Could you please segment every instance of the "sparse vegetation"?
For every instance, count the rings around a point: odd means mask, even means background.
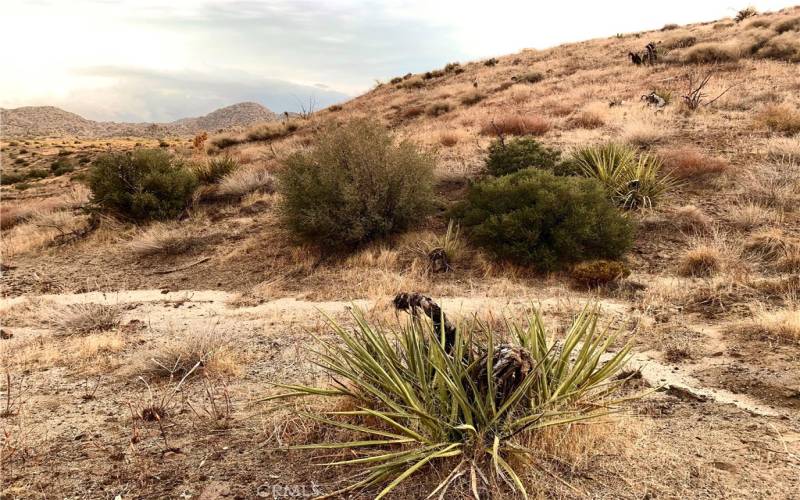
[[[477,183],[472,185],[466,201],[456,210],[464,227],[476,243],[492,251],[499,257],[547,271],[567,264],[594,259],[618,259],[632,244],[633,228],[629,220],[623,217],[608,200],[601,185],[594,180],[571,177],[557,177],[547,172],[535,169],[527,169],[509,175]]]
[[[433,159],[409,141],[394,145],[394,139],[378,123],[362,120],[352,122],[338,129],[328,129],[319,136],[317,144],[312,151],[295,153],[288,158],[279,177],[279,186],[284,199],[281,211],[284,222],[298,237],[318,244],[336,248],[351,247],[403,230],[415,223],[428,209],[431,199]]]
[[[93,164],[89,182],[93,202],[105,208],[136,220],[151,219],[163,219],[176,217],[186,208],[197,185],[197,178],[181,161],[160,150],[137,150],[132,153],[119,153],[102,156]]]

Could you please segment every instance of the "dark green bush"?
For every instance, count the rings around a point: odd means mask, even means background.
[[[33,169],[29,171],[28,171],[26,175],[27,179],[40,179],[48,177],[49,173],[49,172],[43,169]]]
[[[571,263],[595,259],[617,259],[631,246],[633,237],[632,223],[621,214],[608,199],[602,186],[596,180],[573,177],[558,177],[548,172],[531,168],[505,176],[472,184],[466,201],[456,208],[455,213],[474,241],[499,257],[525,265],[531,265],[540,270],[552,270]]]
[[[315,147],[307,152],[299,152],[288,157],[279,175],[279,189],[283,195],[281,213],[286,226],[302,239],[337,249],[347,248],[403,230],[415,223],[426,213],[431,203],[434,159],[409,141],[395,144],[393,138],[379,123],[368,120],[358,120],[337,128],[328,128],[321,132]]]
[[[558,163],[560,155],[559,151],[547,148],[531,137],[521,137],[502,141],[498,139],[492,142],[489,148],[489,153],[486,163],[486,168],[489,174],[496,176],[506,175],[530,167],[535,167],[553,171]]]
[[[137,220],[152,219],[164,219],[178,216],[187,206],[197,185],[197,179],[193,172],[181,162],[173,158],[168,152],[160,150],[137,150],[132,153],[116,153],[102,156],[95,161],[91,170],[89,181],[93,201],[105,208]]]
[[[74,171],[74,167],[73,163],[69,159],[61,157],[59,158],[50,165],[50,169],[52,173],[56,176],[58,176]]]

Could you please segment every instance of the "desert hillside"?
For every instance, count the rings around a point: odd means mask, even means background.
[[[52,106],[34,106],[9,109],[0,109],[0,119],[3,137],[24,137],[29,138],[46,136],[88,138],[97,138],[123,136],[156,137],[196,134],[204,131],[213,132],[251,126],[258,123],[273,121],[277,118],[275,114],[260,104],[249,102],[244,102],[218,109],[204,116],[182,119],[167,123],[125,123],[93,121]]]
[[[800,482],[800,6],[770,14],[744,10],[735,18],[600,39],[472,61],[456,61],[425,73],[400,75],[341,105],[280,120],[254,104],[169,125],[209,135],[84,139],[79,130],[97,126],[73,114],[19,112],[15,127],[64,137],[2,137],[2,299],[0,431],[1,496],[29,498],[45,496],[250,498],[330,495],[337,498],[470,498],[797,498]],[[241,114],[263,123],[239,128]]]

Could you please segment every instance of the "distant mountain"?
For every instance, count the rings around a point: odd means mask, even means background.
[[[0,133],[5,137],[30,136],[65,136],[88,137],[134,136],[189,135],[204,131],[210,132],[246,127],[254,124],[277,120],[277,115],[262,105],[252,102],[244,102],[218,109],[204,116],[182,119],[167,123],[134,123],[100,122],[84,118],[78,115],[53,106],[33,106],[10,109],[0,108]]]

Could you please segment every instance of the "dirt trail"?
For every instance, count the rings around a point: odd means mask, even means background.
[[[271,322],[294,323],[320,319],[320,313],[331,315],[339,314],[354,306],[369,310],[377,305],[375,301],[366,300],[317,302],[287,298],[275,299],[256,306],[235,308],[230,305],[237,295],[225,291],[199,290],[164,291],[155,289],[71,294],[49,294],[30,297],[0,298],[0,307],[5,308],[29,299],[44,300],[60,306],[93,302],[119,305],[125,308],[127,319],[139,319],[157,328],[170,328],[178,324],[188,327],[199,326],[212,321],[223,328],[237,329],[245,325],[258,329]],[[737,394],[724,389],[706,386],[690,374],[703,366],[695,364],[684,366],[669,365],[659,361],[655,352],[638,352],[631,358],[630,367],[639,370],[649,385],[668,391],[684,399],[729,404],[755,415],[776,417],[784,415],[782,411],[765,405],[744,394]],[[510,301],[484,297],[448,297],[440,299],[442,307],[452,315],[466,315],[490,308],[497,312],[510,305]],[[619,313],[627,309],[624,303],[605,299],[599,303],[606,312]],[[561,303],[562,299],[551,298],[537,301],[532,304],[544,308],[555,306]],[[714,358],[713,364],[725,364],[726,358]],[[716,336],[709,334],[710,340]]]

